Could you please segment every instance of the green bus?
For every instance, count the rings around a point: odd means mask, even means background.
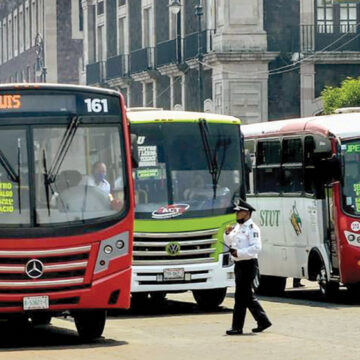
[[[202,308],[210,309],[219,306],[225,297],[227,287],[234,285],[233,263],[222,241],[225,226],[234,221],[233,199],[245,196],[243,143],[240,128],[240,120],[234,117],[215,114],[177,111],[167,111],[143,108],[128,110],[131,132],[137,136],[138,167],[134,170],[136,202],[132,281],[131,289],[133,300],[143,303],[149,296],[157,301],[164,299],[167,293],[175,292],[192,291],[197,304]]]

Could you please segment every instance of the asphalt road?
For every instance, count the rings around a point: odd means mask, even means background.
[[[316,287],[309,282],[305,289],[289,289],[283,298],[261,297],[261,302],[273,323],[273,327],[261,334],[252,334],[250,329],[256,325],[248,313],[244,336],[236,337],[225,336],[224,333],[231,323],[231,311],[233,304],[233,289],[229,289],[227,297],[219,311],[211,313],[201,312],[197,307],[190,293],[169,295],[167,301],[161,306],[156,307],[152,305],[147,309],[122,311],[110,314],[103,338],[91,343],[83,342],[77,335],[72,319],[53,319],[50,326],[38,327],[21,327],[13,323],[5,322],[0,323],[0,359],[39,359],[104,360],[111,359],[180,360],[241,359],[294,360],[345,359],[360,359],[360,300],[351,299],[346,291],[341,291],[339,298],[333,302],[322,302]]]

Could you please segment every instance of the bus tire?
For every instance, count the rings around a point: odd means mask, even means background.
[[[205,310],[216,310],[221,304],[225,298],[226,294],[227,288],[218,288],[216,289],[195,290],[191,291],[193,292],[193,296],[196,302],[200,309]]]
[[[270,296],[282,296],[284,293],[286,285],[286,281],[287,279],[286,277],[270,276],[264,275],[260,275],[260,276],[259,280],[254,279],[254,289],[256,294]],[[258,287],[255,287],[257,283]]]
[[[86,340],[93,340],[101,337],[105,326],[106,318],[106,310],[93,310],[91,311],[87,311],[79,312],[74,314],[75,323],[78,333],[80,337]]]
[[[52,317],[50,314],[46,313],[35,313],[30,316],[31,322],[34,325],[49,325],[51,321]]]
[[[339,283],[334,281],[329,281],[327,277],[327,274],[326,269],[324,264],[321,266],[318,274],[317,279],[322,297],[323,297],[328,300],[330,300],[334,299],[338,295],[339,289]]]

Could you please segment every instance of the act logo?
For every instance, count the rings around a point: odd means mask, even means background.
[[[171,204],[173,205],[168,205],[164,207],[161,207],[152,213],[152,218],[155,219],[167,219],[176,217],[184,214],[190,207],[190,205],[186,204]]]

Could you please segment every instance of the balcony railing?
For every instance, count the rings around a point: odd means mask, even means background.
[[[147,48],[142,48],[138,50],[136,50],[131,53],[130,60],[130,67],[131,73],[136,73],[144,71],[151,69],[153,69],[155,64],[155,52],[153,47],[149,47]]]
[[[104,80],[105,76],[105,72],[104,61],[98,61],[100,62],[93,63],[86,65],[86,81],[88,85],[91,84],[100,83]]]
[[[300,34],[301,40],[301,52],[327,51],[360,51],[360,28],[356,25],[351,25],[347,24],[341,25],[328,24],[326,25],[301,25],[301,30]]]
[[[181,61],[181,40],[179,39],[172,39],[174,40],[170,40],[162,42],[157,44],[156,49],[156,65],[157,67],[169,64],[180,63]]]
[[[114,79],[114,78],[123,77],[127,74],[128,74],[128,55],[118,55],[107,59],[106,64],[106,76],[107,80]]]
[[[189,59],[197,57],[198,53],[198,32],[193,33],[189,34],[183,39],[184,53],[184,60],[189,60]],[[201,44],[202,48],[201,50],[203,54],[204,54],[212,50],[212,43],[213,31],[211,30],[206,30],[201,33]]]

